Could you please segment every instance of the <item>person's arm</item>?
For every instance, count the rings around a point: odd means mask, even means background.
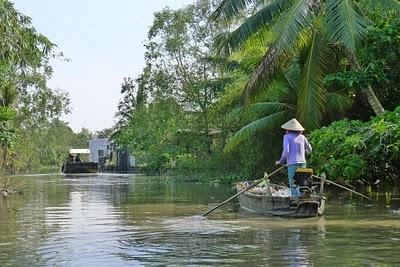
[[[279,161],[278,161],[279,163],[285,165],[283,164],[287,164],[287,162],[289,151],[289,141],[287,139],[286,135],[284,136],[283,145],[283,149],[281,157]]]
[[[307,138],[305,137],[304,136],[305,142],[305,150],[307,154],[310,154],[312,152],[312,148]]]

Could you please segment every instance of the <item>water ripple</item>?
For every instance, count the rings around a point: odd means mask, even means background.
[[[0,199],[0,266],[199,266],[204,265],[227,266],[353,266],[396,265],[400,260],[399,256],[392,252],[400,250],[400,223],[397,215],[366,207],[360,211],[360,204],[345,206],[330,204],[326,208],[327,217],[296,220],[257,216],[233,212],[229,209],[221,209],[208,218],[196,215],[207,209],[211,196],[215,202],[225,200],[230,192],[211,187],[189,186],[185,184],[164,184],[148,182],[148,178],[129,175],[107,175],[61,177],[57,176],[28,176],[21,179],[31,180],[33,186],[30,193],[5,200]]]

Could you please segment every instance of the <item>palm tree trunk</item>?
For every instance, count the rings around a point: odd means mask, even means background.
[[[376,115],[380,115],[384,113],[385,111],[379,100],[376,96],[371,86],[369,85],[368,84],[367,88],[362,88],[361,91],[363,93]],[[353,52],[349,51],[347,51],[347,56],[349,60],[350,66],[352,70],[357,70],[361,69],[356,56]]]

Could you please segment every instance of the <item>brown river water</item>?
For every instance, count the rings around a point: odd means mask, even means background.
[[[329,191],[325,216],[306,219],[287,219],[254,215],[241,210],[235,201],[212,213],[206,219],[200,215],[207,210],[235,193],[230,187],[189,183],[165,183],[156,178],[134,175],[101,174],[88,176],[41,175],[12,177],[13,183],[27,186],[23,194],[0,199],[0,266],[194,266],[400,266],[400,198],[398,190],[392,189],[368,193],[382,205],[387,205],[390,209],[383,208],[343,191]]]

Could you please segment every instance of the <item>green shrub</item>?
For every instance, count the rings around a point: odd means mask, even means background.
[[[315,166],[318,173],[325,172],[334,180],[338,180],[343,179],[349,181],[354,181],[358,179],[363,179],[367,181],[373,181],[376,179],[382,179],[399,180],[400,168],[399,162],[400,158],[400,107],[397,107],[394,112],[388,112],[381,116],[379,116],[368,122],[343,120],[332,123],[331,125],[312,132],[310,136],[310,140],[313,145],[314,150],[310,160],[310,164]]]
[[[6,107],[0,106],[0,121],[8,121],[14,118],[16,114],[16,113],[15,109],[8,107]]]

